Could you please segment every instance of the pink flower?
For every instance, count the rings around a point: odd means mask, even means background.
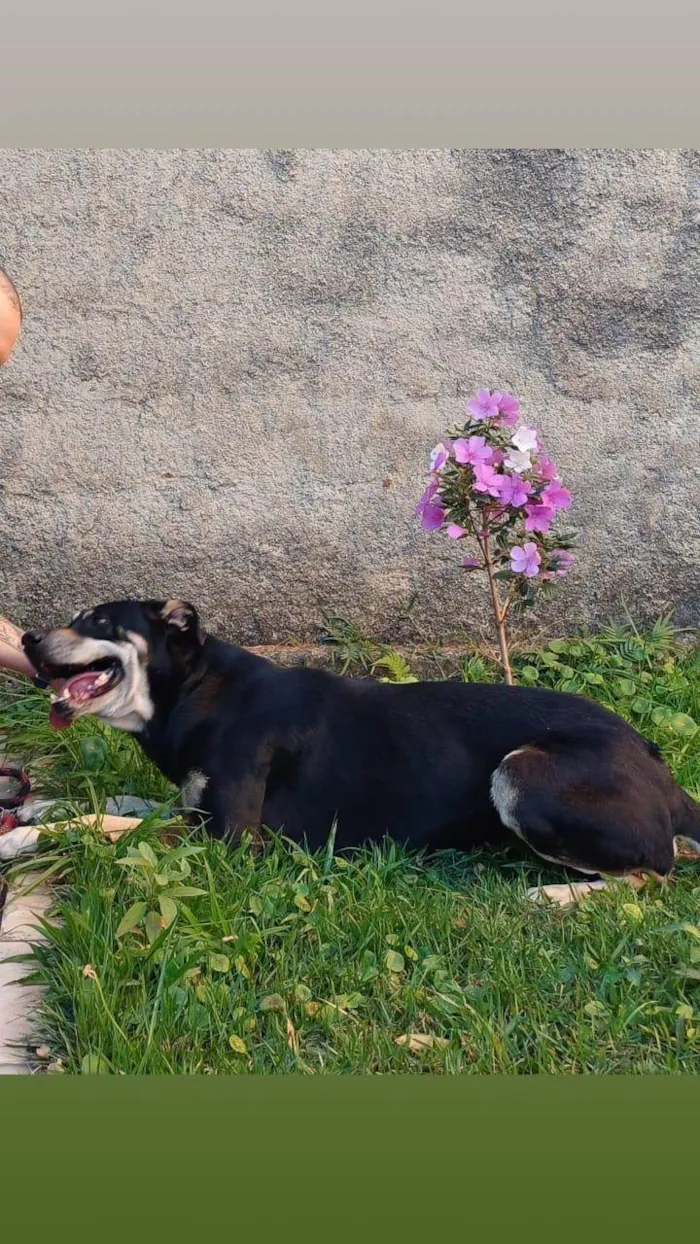
[[[480,569],[480,564],[478,560],[475,556],[469,556],[461,559],[461,565],[469,570]]]
[[[492,466],[496,467],[502,464],[506,455],[501,449],[493,449],[490,462]]]
[[[553,564],[552,568],[556,577],[565,577],[570,569],[575,559],[572,554],[565,550],[559,549],[552,552],[551,556]]]
[[[481,436],[472,436],[467,440],[460,438],[454,442],[454,452],[456,461],[461,464],[469,464],[475,466],[480,463],[488,463],[492,462],[493,452],[490,447],[486,445],[485,438]]]
[[[467,404],[467,409],[472,415],[474,419],[478,421],[497,417],[499,413],[498,402],[497,398],[501,396],[500,394],[493,394],[487,389],[482,389],[477,392],[477,397]]]
[[[442,470],[449,459],[450,455],[450,446],[449,442],[442,442],[435,446],[430,455],[430,472],[438,472]]]
[[[438,491],[438,484],[433,481],[426,488],[420,500],[415,508],[416,515],[421,518],[423,528],[427,531],[433,531],[440,528],[444,520],[444,509],[441,499],[433,500]]]
[[[526,506],[526,513],[525,530],[529,532],[538,532],[543,534],[548,531],[554,517],[554,508],[547,504],[531,503]]]
[[[571,505],[572,497],[570,491],[563,487],[558,480],[553,480],[542,492],[540,499],[543,505],[551,506],[554,510],[565,509]]]
[[[501,482],[501,477],[496,473],[491,465],[485,464],[478,464],[474,469],[475,480],[473,487],[475,492],[483,493],[493,497],[498,497],[500,492]]]
[[[518,474],[512,475],[503,475],[499,477],[499,499],[503,507],[511,506],[515,508],[523,506],[532,491],[532,484],[523,480]]]
[[[446,531],[447,536],[452,539],[459,539],[467,535],[466,529],[459,525],[452,523],[447,526]]]
[[[545,454],[541,454],[535,465],[536,472],[539,478],[546,480],[553,480],[558,479],[558,469],[555,463]]]
[[[529,578],[538,576],[541,559],[536,543],[529,541],[522,546],[514,546],[510,551],[511,568],[515,574],[524,574]]]
[[[508,393],[497,392],[492,395],[497,401],[499,416],[498,422],[502,425],[509,426],[516,423],[519,415],[520,405],[518,399]]]

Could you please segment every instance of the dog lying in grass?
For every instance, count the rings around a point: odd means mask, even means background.
[[[267,827],[319,850],[335,826],[335,849],[347,849],[388,835],[412,849],[468,849],[515,835],[542,858],[587,876],[582,893],[601,886],[598,877],[669,876],[679,838],[700,849],[700,807],[677,785],[657,749],[622,719],[586,698],[540,689],[439,681],[397,685],[341,677],[315,668],[285,669],[202,631],[196,609],[187,602],[122,600],[82,611],[65,627],[22,637],[27,658],[54,689],[51,724],[62,729],[86,713],[134,734],[149,757],[182,792],[183,805],[202,814],[212,835],[235,841],[245,829],[259,839]]]

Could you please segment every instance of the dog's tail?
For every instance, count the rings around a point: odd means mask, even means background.
[[[674,837],[680,838],[688,842],[694,849],[700,853],[700,805],[684,791],[680,791],[680,799],[674,826]]]

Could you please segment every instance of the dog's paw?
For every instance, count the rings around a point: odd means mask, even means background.
[[[33,826],[24,826],[20,825],[0,836],[0,860],[7,862],[13,860],[19,856],[31,853],[36,850],[40,832],[40,828]]]
[[[547,885],[540,887],[533,887],[527,891],[527,896],[530,901],[539,904],[553,903],[561,907],[567,907],[595,892],[606,888],[607,884],[604,880],[596,880]]]

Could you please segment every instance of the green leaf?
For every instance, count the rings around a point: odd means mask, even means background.
[[[652,702],[647,699],[641,697],[634,700],[631,705],[631,710],[638,715],[645,715],[654,709]]]
[[[160,913],[152,910],[147,913],[144,922],[148,944],[153,944],[162,931],[162,918]]]
[[[652,720],[656,726],[660,726],[665,724],[672,714],[670,709],[665,706],[656,706],[652,712]]]
[[[303,1003],[311,1000],[312,996],[312,992],[306,984],[299,983],[295,986],[294,993],[295,997],[298,1001]]]
[[[305,912],[311,912],[311,904],[307,898],[301,893],[297,892],[294,897],[294,903],[299,909]]]
[[[644,918],[644,913],[642,908],[636,903],[624,903],[622,906],[622,911],[631,919],[636,922],[641,922]]]
[[[195,887],[175,885],[170,887],[163,893],[163,897],[170,897],[174,898],[183,897],[195,897],[204,895],[208,892],[203,889]]]
[[[585,672],[582,676],[585,682],[590,685],[603,686],[605,682],[604,678],[600,674],[593,672]]]
[[[376,955],[371,950],[365,950],[360,958],[359,973],[359,978],[362,983],[367,983],[377,976],[378,971]]]
[[[236,1034],[231,1034],[228,1039],[229,1047],[236,1053],[243,1056],[247,1054],[247,1045],[244,1039]]]
[[[619,696],[623,698],[629,698],[635,695],[636,691],[636,683],[629,679],[620,678],[615,681],[615,687]]]
[[[109,1064],[103,1056],[99,1054],[86,1054],[81,1061],[81,1074],[111,1074],[111,1070]]]
[[[97,771],[104,767],[108,754],[108,749],[106,741],[102,738],[98,737],[88,737],[80,741],[80,752],[84,768],[90,771]]]
[[[138,845],[138,850],[143,859],[154,869],[157,869],[158,863],[156,855],[148,843],[144,842],[140,842]]]
[[[417,961],[419,956],[413,947],[409,945],[403,947],[403,952],[406,958],[414,962]]]
[[[586,1013],[593,1017],[605,1015],[607,1009],[605,1004],[597,1000],[591,1000],[583,1008]]]
[[[522,679],[526,682],[536,682],[539,678],[539,672],[535,666],[528,665],[522,668],[521,675]]]
[[[137,927],[142,920],[147,908],[147,902],[143,901],[138,901],[131,906],[125,914],[119,924],[116,931],[116,937],[120,938]]]
[[[162,916],[168,926],[177,918],[178,908],[174,900],[166,895],[161,894],[159,897],[159,905]]]
[[[206,848],[196,845],[187,845],[173,849],[168,849],[166,855],[167,863],[170,864],[176,861],[181,860],[194,855],[203,853]]]
[[[263,1012],[283,1012],[287,1009],[283,997],[279,994],[271,994],[262,998],[260,1004],[260,1010]]]
[[[698,941],[700,941],[700,929],[699,927],[688,922],[684,922],[680,923],[676,923],[666,926],[664,930],[666,932],[673,932],[677,931],[681,932],[685,932]]]
[[[354,992],[349,994],[336,995],[333,1000],[336,1007],[340,1010],[353,1010],[360,1006],[365,1000],[364,995],[358,992]]]
[[[405,968],[405,964],[404,957],[399,953],[393,950],[391,950],[386,953],[385,962],[387,967],[391,972],[398,973],[403,972]]]
[[[698,730],[698,725],[693,718],[686,714],[680,712],[672,715],[668,720],[666,724],[673,732],[682,737],[691,737],[695,735]]]
[[[550,651],[557,654],[564,654],[567,650],[567,645],[565,641],[561,639],[556,639],[549,642],[547,646]]]
[[[421,966],[428,971],[433,971],[441,969],[443,965],[443,960],[442,956],[436,955],[427,955],[422,961]]]
[[[225,954],[217,953],[209,953],[209,967],[211,971],[219,973],[229,973],[231,965],[229,958]]]

